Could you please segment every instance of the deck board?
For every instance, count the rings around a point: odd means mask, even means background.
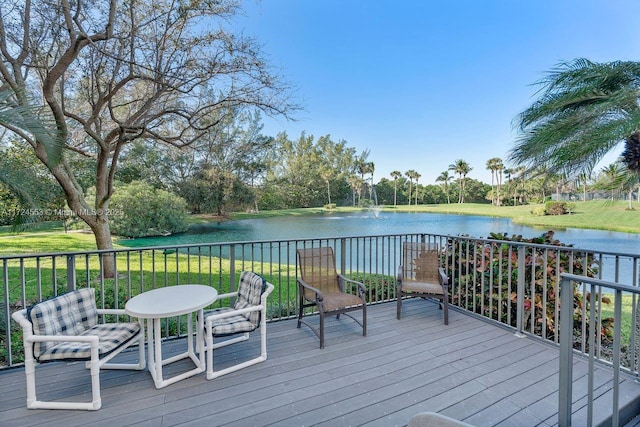
[[[101,371],[103,409],[90,412],[74,411],[28,410],[24,406],[26,393],[23,368],[0,371],[0,424],[4,426],[32,425],[99,426],[109,427],[130,425],[145,426],[204,425],[244,426],[356,426],[403,426],[417,412],[434,411],[479,426],[552,426],[557,424],[558,349],[537,340],[517,337],[510,331],[455,310],[450,310],[450,325],[444,326],[437,304],[416,299],[404,302],[402,320],[395,319],[395,304],[378,304],[368,308],[368,334],[363,338],[360,327],[347,317],[327,319],[325,350],[318,349],[318,340],[308,328],[297,329],[295,319],[268,324],[268,361],[208,382],[202,374],[157,390],[147,371]],[[40,397],[75,399],[88,396],[90,379],[82,364],[44,364],[37,369]],[[250,341],[217,350],[214,362],[216,370],[259,350],[258,337],[256,333]],[[584,402],[586,362],[576,357],[574,364],[574,401]],[[597,368],[595,381],[603,398],[600,404],[606,407],[612,376],[605,368]],[[624,379],[621,399],[638,400],[640,384]],[[165,355],[184,351],[184,339],[163,343]],[[189,368],[189,362],[182,361],[169,366],[172,371]],[[137,355],[127,351],[122,357],[129,360]],[[577,413],[577,421],[585,414]]]

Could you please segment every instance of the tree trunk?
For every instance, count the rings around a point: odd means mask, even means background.
[[[397,205],[397,181],[394,181],[394,207],[398,206]]]
[[[97,248],[101,250],[113,249],[113,245],[108,218],[105,213],[101,215],[96,215],[96,220],[94,224],[89,226],[91,229],[95,237]],[[115,256],[113,252],[102,254],[102,276],[105,278],[112,278],[116,276],[115,261]]]

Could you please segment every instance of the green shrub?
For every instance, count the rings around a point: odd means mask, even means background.
[[[551,201],[545,203],[545,211],[546,215],[563,215],[571,213],[575,208],[573,204],[565,202]]]
[[[112,232],[120,236],[133,237],[141,237],[176,233],[186,231],[188,227],[186,206],[186,202],[178,196],[163,190],[157,189],[142,181],[135,181],[118,188],[111,200],[110,209],[110,222]]]
[[[561,247],[570,247],[554,239],[554,232],[550,231],[528,240],[520,235],[509,236],[501,233],[490,233],[489,239],[558,246],[558,250],[547,250],[543,248],[525,247],[525,269],[521,273],[518,268],[517,248],[510,252],[508,246],[502,242],[491,243],[453,239],[448,242],[447,251],[443,256],[443,264],[447,266],[447,273],[452,279],[451,303],[468,310],[512,326],[517,327],[517,301],[515,289],[519,274],[524,273],[525,292],[524,299],[524,329],[551,340],[555,339],[557,314],[556,295],[559,288],[558,278],[560,272],[569,271],[574,274],[597,278],[598,268],[592,253],[563,251]],[[591,301],[599,297],[591,298],[590,294],[581,290],[574,283],[574,335],[581,335],[583,306],[588,307]],[[605,345],[612,335],[612,318],[601,316],[600,309],[596,308],[598,320],[602,326],[600,330],[600,337]],[[608,304],[609,300],[603,297],[602,304]],[[545,268],[532,268],[535,266],[545,266]],[[451,266],[455,266],[457,271],[453,271]]]
[[[546,215],[546,208],[544,207],[536,207],[532,209],[531,213],[536,216],[542,216]]]

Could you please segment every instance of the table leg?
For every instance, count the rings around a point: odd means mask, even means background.
[[[154,381],[157,389],[163,386],[163,377],[162,368],[163,364],[162,353],[161,325],[160,323],[161,319],[156,317],[153,321],[153,328],[154,338],[153,342],[155,357],[155,370]]]
[[[197,329],[195,333],[196,342],[195,346],[195,350],[199,351],[198,355],[195,354],[193,341],[194,337],[192,313],[188,314],[187,339],[188,343],[186,352],[164,359],[163,360],[162,356],[161,318],[148,319],[148,345],[154,347],[149,352],[149,370],[154,380],[155,387],[159,389],[183,379],[190,377],[199,373],[204,372],[205,366],[204,346],[201,341],[202,337],[201,331],[203,326],[203,309],[199,309],[197,317]],[[166,379],[163,378],[163,365],[169,364],[186,358],[190,358],[196,367],[188,371]]]
[[[152,320],[150,319],[145,319],[146,327],[147,331],[146,332],[147,358],[147,366],[150,371],[153,370],[154,361],[153,346],[153,341]]]
[[[204,338],[203,334],[204,330],[204,309],[201,309],[198,311],[197,318],[196,343],[198,355],[199,356],[200,368],[204,370],[206,369],[205,357],[204,346]]]

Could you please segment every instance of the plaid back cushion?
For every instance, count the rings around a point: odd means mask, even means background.
[[[78,335],[97,324],[98,317],[95,299],[95,288],[83,288],[66,293],[34,305],[28,311],[27,315],[32,324],[34,335]],[[58,343],[44,342],[42,343],[34,343],[34,356],[37,358],[49,348]]]
[[[256,273],[248,271],[244,271],[241,273],[238,291],[238,296],[234,308],[239,309],[259,305],[262,293],[266,290],[266,280]],[[243,315],[248,321],[257,326],[260,320],[260,311],[254,311]]]

